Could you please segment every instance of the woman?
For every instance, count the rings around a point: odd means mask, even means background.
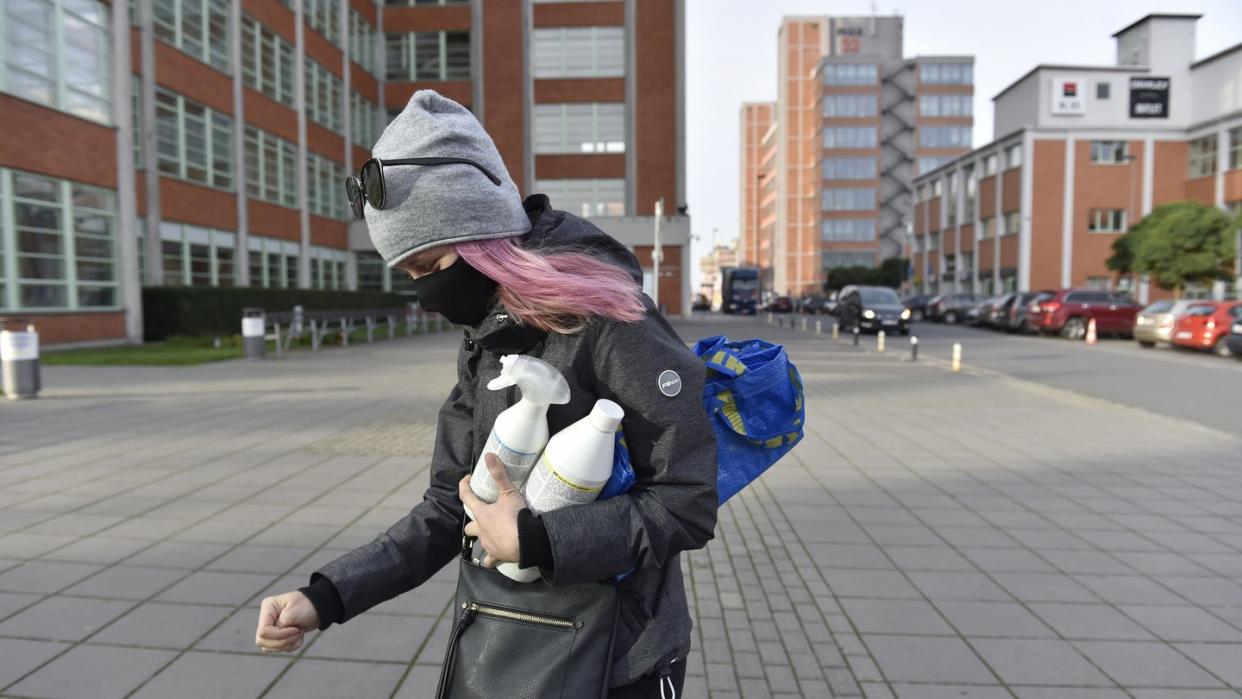
[[[657,697],[671,689],[680,694],[691,628],[679,558],[680,551],[702,548],[712,537],[716,519],[716,444],[701,402],[704,368],[641,291],[642,273],[634,254],[585,220],[551,208],[547,196],[535,195],[522,202],[491,139],[466,109],[432,91],[419,91],[382,135],[362,173],[347,185],[356,216],[365,216],[373,243],[389,264],[410,274],[422,305],[465,327],[457,362],[458,382],[440,411],[429,486],[420,505],[374,540],[313,572],[309,586],[262,601],[255,643],[266,652],[299,649],[306,631],[344,622],[426,581],[460,553],[464,497],[477,517],[466,529],[489,553],[486,566],[508,561],[536,567],[552,585],[609,579],[633,571],[626,579],[610,675],[611,697]],[[570,403],[550,406],[547,420],[552,434],[585,415],[599,397],[617,401],[625,411],[624,428],[637,478],[633,489],[619,497],[534,515],[513,487],[491,506],[474,499],[467,482],[496,416],[517,399],[513,391],[487,391],[485,384],[500,373],[499,356],[511,353],[536,355],[560,369],[571,387]],[[499,483],[505,471],[493,457],[487,461]]]

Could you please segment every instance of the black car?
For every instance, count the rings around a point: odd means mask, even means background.
[[[1225,343],[1234,358],[1242,359],[1242,320],[1237,320],[1231,325],[1230,334],[1226,336]]]
[[[928,317],[933,320],[941,321],[947,323],[956,323],[965,318],[968,312],[982,300],[971,293],[956,293],[943,295],[937,300],[928,306]]]
[[[928,302],[936,297],[930,295],[913,295],[902,300],[907,309],[911,310],[911,320],[916,321],[922,321],[926,316]]]
[[[824,313],[825,298],[821,296],[810,296],[802,299],[799,304],[798,308],[798,312],[802,314],[814,315]]]
[[[780,296],[773,299],[765,308],[766,312],[779,313],[791,313],[793,310],[793,302],[789,296]]]
[[[893,289],[879,286],[850,286],[843,287],[838,298],[837,315],[840,320],[840,326],[848,330],[857,327],[862,331],[897,331],[904,335],[908,335],[911,312],[902,302]]]
[[[1002,327],[1008,332],[1025,334],[1032,331],[1027,322],[1027,314],[1031,304],[1049,299],[1054,295],[1052,291],[1039,291],[1037,292],[1023,292],[1018,294],[1005,316]]]

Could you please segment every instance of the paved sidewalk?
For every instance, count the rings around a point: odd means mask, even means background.
[[[696,619],[696,649],[690,658],[686,697],[844,696],[1069,698],[1237,696],[1242,677],[1242,442],[1226,435],[1122,407],[994,377],[960,375],[745,319],[676,322],[687,341],[722,331],[736,337],[761,335],[787,344],[806,381],[809,417],[807,439],[770,473],[723,508],[716,540],[685,562]],[[257,654],[252,642],[259,598],[303,585],[310,570],[380,532],[421,498],[435,413],[450,387],[457,335],[450,333],[255,363],[235,362],[189,369],[49,368],[43,399],[0,405],[0,695],[17,697],[426,697],[432,694],[450,623],[451,566],[429,584],[320,635],[291,657]]]

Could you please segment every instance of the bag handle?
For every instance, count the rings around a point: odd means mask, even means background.
[[[747,369],[745,364],[733,350],[721,347],[709,351],[701,357],[708,367],[731,378],[736,378],[745,373]]]

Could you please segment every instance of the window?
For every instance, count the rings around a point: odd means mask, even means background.
[[[980,237],[984,239],[996,238],[996,217],[988,217],[980,219],[981,232]]]
[[[822,256],[822,265],[824,270],[830,270],[835,268],[860,266],[865,267],[874,267],[876,253],[872,251],[825,251]]]
[[[386,33],[386,76],[387,80],[410,81],[440,81],[469,79],[471,75],[470,56],[470,32],[457,32],[433,31],[429,32]]]
[[[965,148],[970,146],[971,138],[971,127],[965,126],[922,126],[918,128],[920,148]]]
[[[1088,230],[1095,232],[1118,232],[1126,230],[1126,213],[1124,209],[1089,209]]]
[[[932,171],[955,159],[947,156],[941,156],[939,157],[920,157],[918,160],[918,173],[921,175]]]
[[[1020,233],[1020,216],[1019,212],[1012,212],[1004,214],[1005,227],[1004,234],[1007,235],[1015,235]]]
[[[247,124],[245,128],[244,152],[246,161],[247,195],[254,198],[289,207],[298,207],[296,172],[297,149],[294,144]]]
[[[470,0],[385,0],[385,4],[391,6],[414,6],[437,5],[466,4]]]
[[[1229,132],[1229,169],[1242,169],[1242,126],[1233,128]]]
[[[584,103],[580,104],[535,104],[533,129],[534,147],[536,153],[625,153],[625,105],[621,103]]]
[[[991,176],[997,174],[998,159],[998,155],[994,153],[987,156],[984,161],[984,176]]]
[[[1110,91],[1111,85],[1107,82],[1096,82],[1096,100],[1110,100]]]
[[[838,189],[825,189],[823,193],[823,211],[841,211],[870,210],[876,208],[876,190],[872,188],[842,188]]]
[[[160,235],[165,284],[171,286],[209,286],[232,287],[235,280],[235,233],[215,230],[191,225],[162,221],[160,225]]]
[[[223,189],[233,189],[232,135],[232,118],[162,87],[156,87],[156,137],[158,168],[161,173]]]
[[[875,127],[828,127],[824,129],[823,148],[875,148],[877,144],[877,131]]]
[[[310,119],[330,130],[339,133],[342,127],[341,100],[343,88],[343,81],[320,64],[307,57],[304,59],[305,75],[305,98],[306,112]]]
[[[621,179],[557,179],[555,180],[536,180],[535,189],[548,195],[554,208],[574,213],[585,218],[596,216],[625,216],[625,181]]]
[[[1022,144],[1016,144],[1006,148],[1004,152],[1005,158],[1005,170],[1012,169],[1022,165]]]
[[[115,233],[115,194],[112,190],[6,169],[0,169],[0,280],[0,309],[45,309],[112,308],[118,306]]]
[[[877,162],[875,158],[824,158],[822,166],[823,178],[830,180],[842,179],[846,180],[873,179],[877,176]]]
[[[824,96],[822,107],[824,117],[870,117],[877,115],[878,105],[878,97],[874,95],[841,94]]]
[[[311,246],[311,259],[312,287],[320,289],[346,289],[346,283],[344,272],[345,262],[347,255],[346,251],[318,246]]]
[[[967,85],[973,83],[973,65],[969,63],[924,63],[919,66],[919,81],[924,84],[946,84]]]
[[[960,117],[973,116],[973,99],[971,95],[942,94],[927,94],[919,96],[919,112],[921,116],[930,117]]]
[[[352,60],[373,76],[378,76],[376,56],[376,30],[360,13],[351,8],[348,15],[350,39],[350,56]]]
[[[1128,142],[1124,141],[1091,141],[1090,161],[1099,164],[1123,164],[1129,161]]]
[[[352,136],[354,143],[370,150],[378,139],[379,129],[377,122],[378,107],[363,97],[359,93],[351,91],[351,122]]]
[[[243,15],[241,23],[241,38],[242,42],[241,59],[244,84],[291,108],[294,103],[294,74],[293,63],[294,47],[265,26],[247,15]]]
[[[342,183],[345,177],[343,166],[339,163],[314,153],[307,152],[308,209],[313,214],[338,220],[345,220],[345,197]]]
[[[879,82],[878,71],[878,66],[874,64],[826,64],[823,71],[823,84],[828,85],[874,85]]]
[[[876,239],[876,219],[830,219],[822,222],[822,240],[829,242],[870,242]]]
[[[620,27],[559,27],[555,28],[538,28],[534,29],[533,73],[535,78],[613,77],[625,76],[624,30]]]
[[[337,8],[337,3],[333,0],[303,0],[303,11],[306,22],[333,44],[340,44]]]
[[[357,284],[357,290],[362,291],[389,291],[390,287],[386,288],[385,280],[389,278],[385,262],[379,254],[371,251],[353,251]]]
[[[110,79],[111,32],[108,6],[95,0],[6,0],[0,14],[0,90],[87,119],[105,124],[111,124]]]
[[[248,247],[251,285],[256,287],[273,288],[296,288],[300,247],[296,242],[251,234],[248,238]]]
[[[1217,168],[1217,138],[1216,133],[1190,141],[1189,146],[1189,177],[1193,178],[1214,175]]]
[[[943,183],[943,179],[936,179],[932,184],[932,197],[934,198],[942,196]]]
[[[156,37],[178,48],[183,52],[224,72],[230,72],[229,15],[229,0],[153,0],[153,30]]]

